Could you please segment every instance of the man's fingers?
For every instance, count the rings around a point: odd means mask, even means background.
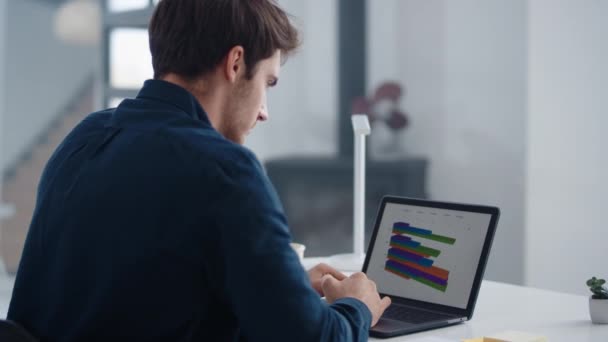
[[[328,285],[333,285],[334,282],[338,282],[337,281],[335,277],[328,273],[321,278],[321,283],[323,286]]]
[[[343,280],[347,278],[347,276],[341,272],[328,265],[324,265],[326,266],[324,270],[325,273],[331,275],[338,280]]]
[[[321,283],[323,288],[324,288],[327,286],[335,287],[337,282],[338,284],[339,282],[335,277],[330,274],[325,274],[321,279]]]
[[[350,277],[354,279],[367,279],[367,277],[365,273],[361,272],[355,272],[357,273],[353,273]]]
[[[328,303],[332,304],[334,300],[340,296],[338,296],[339,290],[340,282],[330,274],[327,274],[322,277],[321,282],[321,286],[323,294],[326,298]]]
[[[385,296],[386,297],[382,298],[380,303],[383,311],[387,309],[391,304],[392,302],[390,298],[391,297]]]

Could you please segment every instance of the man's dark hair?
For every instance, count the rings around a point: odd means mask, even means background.
[[[244,56],[247,69],[246,77],[252,79],[257,63],[272,56],[279,49],[283,55],[287,56],[299,46],[298,30],[290,22],[288,14],[281,9],[274,0],[162,0],[157,6],[150,22],[149,29],[150,48],[151,52],[155,79],[161,78],[169,73],[174,73],[189,80],[193,80],[205,75],[214,69],[234,46],[241,45],[244,49]]]

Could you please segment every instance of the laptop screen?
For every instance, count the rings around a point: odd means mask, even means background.
[[[466,309],[492,216],[491,214],[401,204],[388,202],[379,217],[380,221],[375,241],[367,268],[367,275],[376,282],[379,292],[386,294],[459,308]]]

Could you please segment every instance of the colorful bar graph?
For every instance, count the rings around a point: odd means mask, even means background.
[[[404,261],[410,261],[424,266],[431,267],[434,261],[413,253],[395,248],[391,248],[388,252],[388,256],[398,258]]]
[[[453,238],[445,236],[433,234],[431,230],[413,227],[401,222],[398,222],[393,225],[393,233],[408,234],[414,236],[436,241],[448,244],[454,244],[456,240]]]
[[[437,284],[443,286],[447,286],[447,280],[435,276],[427,273],[411,266],[411,264],[406,266],[403,262],[398,262],[389,258],[386,263],[395,269],[403,271],[407,274],[411,274],[415,277],[419,277],[424,278]]]
[[[407,247],[395,245],[390,245],[391,248],[393,248],[406,251],[426,258],[430,257],[430,255],[428,254],[423,253]]]
[[[447,281],[449,276],[449,271],[435,266],[429,267],[425,267],[415,263],[404,260],[400,260],[393,257],[389,255],[388,259],[404,265],[404,266],[415,269],[421,272],[424,272],[434,277]]]
[[[423,246],[421,246],[419,242],[405,243],[400,242],[393,240],[393,237],[397,236],[398,235],[393,235],[391,239],[390,246],[393,247],[397,247],[408,248],[416,252],[422,253],[430,256],[437,257],[440,255],[441,251],[439,250]]]
[[[437,290],[444,292],[447,290],[449,274],[448,270],[433,265],[436,261],[431,259],[431,257],[438,257],[442,251],[422,245],[419,241],[415,241],[413,237],[421,238],[445,244],[452,245],[456,242],[456,239],[449,237],[435,234],[430,230],[411,226],[408,222],[395,222],[393,225],[392,235],[389,243],[390,247],[387,254],[387,260],[385,266],[386,271],[408,280],[413,280]]]
[[[393,225],[393,231],[402,232],[412,232],[420,234],[432,235],[432,231],[430,230],[419,228],[413,227],[408,224],[404,223],[398,222]]]
[[[393,267],[389,264],[385,266],[385,270],[398,276],[404,278],[408,280],[413,280],[417,281],[434,289],[444,292],[447,290],[447,285],[440,285],[433,282],[420,277],[415,276],[404,271]]]
[[[411,247],[417,247],[421,245],[421,243],[416,241],[412,241],[410,237],[408,237],[401,235],[393,235],[391,238],[391,242],[393,242],[404,246]]]

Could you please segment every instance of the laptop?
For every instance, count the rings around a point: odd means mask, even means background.
[[[390,337],[462,323],[472,318],[474,309],[499,217],[500,211],[497,207],[441,202],[409,198],[387,196],[382,199],[362,271],[376,283],[381,296],[389,296],[393,302],[380,319],[377,325],[369,330],[372,337]]]

